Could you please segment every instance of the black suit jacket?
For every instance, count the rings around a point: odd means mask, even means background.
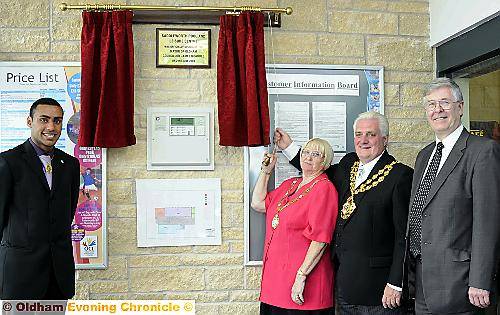
[[[346,302],[355,305],[382,305],[382,298],[384,289],[387,283],[403,288],[403,283],[405,248],[405,236],[413,170],[404,164],[397,163],[383,182],[366,192],[357,194],[354,199],[357,209],[347,220],[342,219],[339,212],[335,232],[332,252],[336,270],[336,284]],[[349,181],[351,168],[354,163],[359,160],[355,153],[349,153],[337,164],[329,168],[326,173],[337,189],[339,196],[339,211],[350,195]],[[368,178],[396,159],[385,151],[374,167]],[[296,167],[299,163],[299,154],[290,162]]]
[[[48,285],[50,269],[53,268],[61,291],[68,299],[74,296],[74,266],[71,236],[71,226],[78,200],[80,168],[78,160],[56,148],[52,162],[53,173],[52,189],[49,189],[43,170],[43,165],[29,141],[0,154],[0,230],[2,234],[0,246],[0,299],[41,299],[45,293]]]

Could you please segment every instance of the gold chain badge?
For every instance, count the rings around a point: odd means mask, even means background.
[[[342,219],[347,219],[353,213],[356,208],[356,205],[354,201],[354,196],[361,192],[365,192],[376,186],[380,183],[384,181],[385,177],[390,173],[397,161],[394,161],[389,164],[385,165],[383,169],[381,169],[370,178],[368,179],[357,188],[355,190],[355,184],[360,162],[356,161],[351,168],[350,175],[350,189],[351,195],[346,201],[343,206],[341,211],[341,215]]]
[[[287,207],[293,204],[308,194],[317,183],[323,180],[325,180],[328,178],[324,178],[322,179],[317,179],[303,192],[298,196],[290,201],[287,202],[282,206],[283,201],[286,199],[293,190],[294,187],[297,182],[297,180],[293,180],[292,184],[288,190],[278,203],[277,208],[276,214],[274,216],[272,220],[271,225],[273,229],[276,229],[279,224],[279,213]]]

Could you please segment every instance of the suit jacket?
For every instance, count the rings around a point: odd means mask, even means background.
[[[50,271],[53,267],[61,292],[69,299],[74,295],[74,266],[71,236],[71,226],[78,200],[80,171],[78,160],[56,148],[52,162],[53,175],[52,182],[52,189],[49,189],[43,170],[43,165],[30,142],[26,141],[21,145],[0,154],[0,230],[2,234],[0,245],[0,299],[39,299],[43,297],[48,285]]]
[[[471,135],[464,129],[435,179],[425,202],[422,215],[422,275],[424,298],[431,313],[455,313],[469,311],[473,308],[468,299],[468,290],[470,286],[491,291],[490,298],[495,296],[496,286],[495,280],[498,267],[500,243],[500,145],[492,140]],[[417,154],[410,204],[413,203],[417,189],[420,184],[435,144],[431,143]]]
[[[403,287],[403,281],[405,250],[405,235],[413,170],[409,167],[398,162],[384,180],[375,187],[363,193],[357,194],[354,199],[357,208],[347,220],[342,219],[339,212],[334,236],[332,255],[337,270],[336,277],[336,284],[346,302],[353,305],[381,305],[384,288],[389,283],[399,287]],[[359,159],[355,153],[349,153],[337,164],[325,171],[337,189],[339,198],[339,211],[350,195],[349,183],[351,167]],[[368,178],[396,159],[385,151],[374,167]],[[291,163],[297,165],[299,161],[298,154]]]

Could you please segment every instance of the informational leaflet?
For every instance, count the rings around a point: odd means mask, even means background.
[[[292,177],[296,177],[300,176],[300,172],[295,167],[291,165],[286,157],[285,157],[281,152],[277,154],[277,163],[274,170],[275,172],[275,187],[277,187],[284,181]]]
[[[282,127],[286,126],[286,131],[297,144],[302,145],[309,140],[309,102],[275,102],[275,127]]]
[[[219,178],[211,179],[136,179],[137,205],[137,233],[138,247],[201,245],[221,245],[221,183]]]
[[[106,163],[105,150],[97,147],[81,147],[77,144],[80,127],[80,92],[81,70],[79,63],[71,62],[0,62],[0,151],[5,151],[25,142],[30,136],[31,132],[27,124],[27,119],[31,105],[36,100],[43,97],[53,98],[60,103],[64,111],[62,131],[56,147],[77,158],[80,163],[80,193],[73,223],[71,227],[71,239],[73,243],[73,255],[77,269],[98,269],[107,267],[106,228]]]
[[[334,151],[346,151],[346,102],[312,102],[313,132],[312,137],[326,139],[330,144]]]
[[[342,158],[347,154],[345,153],[340,153],[334,152],[334,154],[333,159],[331,165],[339,163]]]

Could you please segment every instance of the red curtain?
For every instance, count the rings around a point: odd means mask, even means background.
[[[267,85],[265,69],[264,28],[263,30],[264,17],[262,13],[244,12],[238,16],[228,15],[221,16],[218,46],[217,69],[218,117],[219,123],[220,145],[227,146],[259,146],[269,144],[269,115]]]
[[[111,12],[83,12],[83,25],[81,39],[81,61],[82,65],[81,90],[81,101],[79,146],[120,147],[132,145],[136,143],[133,118],[134,110],[134,56],[132,26],[132,11],[113,11]]]

